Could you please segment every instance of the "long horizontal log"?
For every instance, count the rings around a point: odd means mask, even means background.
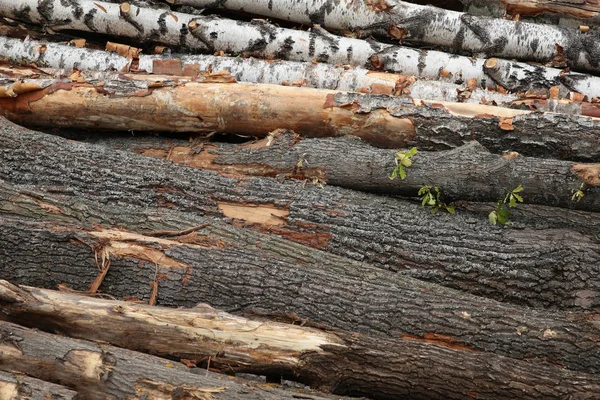
[[[472,296],[311,249],[306,245],[391,265],[396,261],[398,268],[409,267],[408,273],[498,298],[543,306],[597,308],[597,245],[592,236],[572,229],[499,229],[488,225],[486,218],[460,211],[456,216],[434,216],[415,205],[392,199],[384,199],[328,187],[321,189],[267,179],[228,178],[151,159],[47,137],[43,146],[22,131],[1,147],[7,149],[2,177],[18,184],[17,188],[3,187],[1,208],[6,216],[1,227],[3,277],[19,283],[48,287],[67,282],[84,290],[99,272],[94,259],[109,255],[112,267],[104,279],[104,290],[114,295],[148,299],[157,271],[169,277],[159,282],[159,303],[167,305],[191,305],[204,300],[220,308],[290,313],[348,330],[396,335],[400,332],[411,335],[441,334],[468,347],[514,356],[518,354],[552,358],[569,368],[594,371],[599,360],[593,360],[596,330],[591,316],[551,311],[537,311]],[[235,225],[249,225],[271,235],[223,226],[228,216]],[[197,230],[170,233],[170,239],[157,237],[156,229],[175,231],[192,226]],[[71,169],[67,165],[89,165],[85,173]],[[56,171],[54,157],[63,158],[62,169]],[[32,145],[36,149],[29,158],[22,157]],[[15,147],[15,143],[25,140],[24,147]],[[25,239],[30,245],[25,249],[21,244]]]
[[[296,378],[336,393],[363,394],[375,399],[395,398],[406,393],[403,389],[411,385],[411,398],[468,398],[475,390],[479,396],[490,398],[506,398],[517,393],[520,398],[538,398],[542,387],[544,396],[568,395],[587,398],[600,388],[600,378],[594,375],[579,374],[552,366],[538,367],[537,363],[524,362],[482,353],[438,348],[434,345],[410,340],[373,338],[341,331],[326,332],[315,329],[265,321],[254,321],[220,312],[205,306],[184,310],[177,310],[129,304],[125,302],[84,298],[80,296],[33,288],[13,286],[3,281],[0,288],[2,301],[9,319],[35,327],[60,331],[64,334],[86,339],[101,340],[109,343],[178,358],[197,359],[210,357],[213,368],[235,371],[267,372]],[[446,380],[446,388],[418,377],[427,366],[417,360],[436,354],[441,359],[435,368],[437,373]],[[464,381],[472,364],[479,364],[487,373],[470,376],[471,382],[468,388],[458,388],[458,382]],[[501,383],[517,378],[521,385],[509,390]],[[484,378],[491,369],[490,361],[495,361],[493,379]],[[407,381],[402,370],[413,370],[413,380]],[[132,331],[137,335],[134,343],[131,339]],[[560,384],[549,382],[561,378]],[[375,376],[379,379],[364,379]]]
[[[99,400],[109,398],[138,400],[174,398],[187,399],[220,399],[227,400],[250,399],[258,400],[297,399],[299,394],[295,392],[263,387],[259,384],[230,378],[205,371],[196,373],[176,362],[105,344],[73,339],[29,329],[11,323],[0,321],[0,346],[3,352],[0,362],[0,370],[20,373],[68,387],[77,392],[77,399]],[[306,395],[319,400],[325,400],[331,397],[310,391]]]
[[[122,72],[135,72],[138,79],[143,79],[139,72],[153,74],[147,79],[158,80],[156,76],[167,75],[177,77],[176,79],[188,79],[207,72],[229,71],[239,82],[274,84],[309,87],[313,88],[386,94],[395,94],[410,93],[415,98],[432,100],[457,101],[472,103],[492,103],[507,105],[519,97],[513,94],[507,94],[465,85],[459,85],[446,81],[423,81],[411,76],[372,71],[360,67],[338,66],[321,63],[306,63],[290,61],[272,61],[250,58],[240,58],[203,55],[182,55],[172,56],[140,55],[135,60],[103,51],[29,40],[25,41],[0,37],[0,56],[13,60],[37,65],[45,70],[50,67],[61,71],[47,71],[52,75],[59,73],[68,77],[73,69],[79,69],[82,75],[89,76],[99,71],[109,71],[115,69]],[[2,73],[10,73],[3,69]],[[16,76],[16,70],[11,76]]]
[[[156,137],[95,137],[94,143],[109,147],[167,159],[182,165],[224,172],[258,176],[289,177],[319,182],[352,189],[378,193],[416,197],[420,188],[427,185],[439,188],[446,202],[461,200],[484,202],[494,202],[504,198],[508,191],[521,185],[525,188],[521,193],[526,203],[592,211],[600,211],[600,192],[587,189],[600,185],[596,172],[600,166],[593,164],[576,164],[571,162],[518,156],[504,156],[491,154],[476,141],[453,150],[437,152],[422,152],[415,156],[405,179],[390,180],[388,175],[383,172],[395,170],[395,151],[374,148],[352,138],[318,139],[302,139],[290,131],[279,130],[271,133],[268,137],[259,141],[239,145],[228,143],[190,143],[184,140],[164,139]],[[587,194],[579,201],[572,200],[573,195],[585,181]]]
[[[600,8],[595,1],[583,0],[576,1],[564,0],[459,0],[464,4],[466,12],[476,15],[502,17],[505,13],[513,17],[517,17],[522,20],[539,23],[551,23],[566,27],[575,28],[595,26],[600,25]]]
[[[13,121],[31,126],[90,128],[98,129],[191,132],[224,132],[263,137],[277,128],[290,129],[307,136],[328,136],[355,135],[378,147],[398,148],[415,145],[424,150],[436,150],[456,147],[475,139],[494,152],[510,150],[529,156],[565,158],[573,160],[597,160],[600,152],[600,142],[597,138],[598,122],[592,118],[548,113],[539,114],[529,111],[482,105],[417,100],[409,98],[359,94],[304,88],[233,83],[209,83],[213,81],[235,81],[231,76],[217,74],[204,77],[204,82],[190,82],[177,85],[173,82],[154,83],[143,80],[121,79],[103,82],[40,81],[38,85],[16,82],[17,87],[7,86],[5,91],[19,96],[0,98],[0,112]]]
[[[472,59],[435,51],[418,50],[397,46],[331,35],[321,29],[314,28],[312,33],[276,27],[263,21],[248,23],[218,18],[171,12],[167,10],[141,7],[132,6],[125,19],[121,17],[120,5],[116,4],[80,0],[65,7],[56,0],[51,1],[52,7],[46,6],[40,11],[34,11],[36,0],[29,0],[32,15],[19,12],[20,8],[12,3],[3,6],[0,1],[0,13],[4,12],[13,17],[52,26],[56,29],[76,29],[116,34],[136,38],[142,42],[152,40],[174,46],[185,46],[200,50],[215,52],[223,51],[229,54],[275,58],[310,62],[315,60],[335,64],[348,64],[433,79],[444,79],[461,83],[475,79],[478,86],[495,88],[495,82],[486,77],[482,69],[484,59]],[[90,8],[85,15],[84,22],[78,21],[78,6],[81,13]],[[600,92],[585,93],[593,97],[600,97]],[[187,39],[190,35],[200,40],[192,43]],[[105,12],[96,11],[101,7]]]
[[[239,0],[230,0],[217,3],[222,7],[244,11],[305,24],[318,24],[328,29],[339,30],[349,30],[366,34],[373,32],[386,34],[394,38],[416,43],[443,46],[455,52],[470,52],[476,54],[542,62],[549,62],[557,55],[556,44],[564,49],[568,64],[572,67],[583,70],[596,71],[600,70],[600,60],[594,55],[598,53],[596,35],[589,31],[586,35],[575,29],[558,28],[550,25],[535,24],[477,17],[469,14],[395,0],[381,3],[364,1],[348,3],[339,3],[332,0],[316,4],[310,1],[265,0],[249,3]],[[198,7],[215,6],[214,2],[206,0],[177,0],[176,3],[192,5]]]
[[[57,400],[73,400],[77,398],[77,392],[70,390],[63,386],[22,375],[18,373],[14,373],[0,372],[0,393],[3,399],[9,399],[45,400],[50,398]]]

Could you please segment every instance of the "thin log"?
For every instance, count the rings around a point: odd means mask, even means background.
[[[403,97],[350,93],[304,88],[233,83],[211,83],[236,81],[229,74],[209,74],[199,81],[178,84],[167,81],[154,83],[146,80],[119,79],[99,82],[57,81],[41,80],[37,86],[35,82],[10,82],[3,88],[11,97],[0,98],[0,112],[13,121],[30,126],[91,128],[98,129],[191,132],[227,132],[261,137],[278,128],[291,129],[302,135],[322,137],[328,136],[355,135],[378,147],[398,148],[415,145],[424,150],[437,150],[456,147],[474,139],[495,153],[510,150],[529,156],[565,158],[573,160],[597,160],[600,152],[600,142],[597,138],[597,121],[591,118],[547,113],[539,114],[529,111],[482,105],[419,100]],[[556,124],[563,125],[559,131]]]
[[[318,4],[308,1],[265,0],[249,3],[239,0],[229,0],[217,3],[222,7],[239,10],[243,7],[244,11],[304,24],[318,24],[328,29],[339,30],[347,30],[368,34],[373,32],[387,35],[393,38],[415,43],[442,46],[454,52],[468,52],[476,54],[542,62],[549,62],[558,54],[556,45],[564,49],[567,63],[572,67],[583,70],[600,71],[600,59],[594,54],[599,54],[596,34],[592,32],[583,33],[575,29],[567,29],[546,25],[477,17],[465,13],[409,3],[404,1],[339,3],[332,0]],[[180,0],[176,3],[192,5],[196,7],[215,6],[214,2],[206,0]]]
[[[2,298],[10,319],[20,321],[31,326],[55,330],[81,338],[107,341],[114,344],[171,356],[198,359],[209,355],[213,361],[211,365],[217,368],[238,371],[265,372],[290,376],[336,393],[364,394],[376,399],[389,399],[408,394],[407,389],[410,385],[411,398],[472,398],[473,393],[490,398],[508,398],[518,393],[521,398],[540,398],[540,390],[546,396],[567,395],[588,398],[600,388],[600,378],[594,375],[576,373],[553,366],[547,366],[459,349],[443,349],[434,345],[411,340],[374,338],[340,331],[331,332],[266,321],[254,321],[220,312],[203,305],[187,310],[177,310],[129,304],[124,302],[93,299],[84,299],[79,296],[26,287],[19,288],[4,281],[1,285]],[[419,377],[427,367],[421,360],[436,354],[443,360],[435,367],[437,373],[446,380],[443,386]],[[485,373],[473,375],[467,372],[472,364],[479,364]],[[513,381],[518,376],[519,385],[507,390],[503,382]],[[471,383],[466,387],[458,387],[467,376]],[[137,338],[133,343],[131,335],[134,331]],[[560,383],[550,385],[558,378]],[[414,371],[405,375],[404,370]],[[492,378],[487,374],[493,370]],[[100,330],[96,326],[107,327]],[[490,367],[493,360],[495,368]]]
[[[566,72],[562,70],[522,63],[510,62],[510,61],[493,58],[487,60],[483,66],[486,74],[497,83],[509,90],[517,93],[537,90],[542,89],[548,90],[554,88],[559,91],[580,93],[586,96],[591,100],[598,97],[600,93],[600,78],[588,75],[570,72]],[[555,97],[559,97],[558,92]]]
[[[0,393],[3,399],[12,399],[45,400],[49,398],[59,400],[76,400],[77,392],[67,389],[66,387],[37,379],[17,373],[0,372]]]
[[[164,158],[182,165],[223,172],[257,176],[286,177],[300,179],[369,192],[417,197],[418,190],[425,185],[439,188],[446,202],[461,200],[484,202],[493,202],[503,198],[509,189],[522,185],[524,189],[521,193],[526,203],[592,211],[600,211],[600,192],[587,189],[600,185],[600,179],[596,171],[600,171],[600,164],[580,164],[564,161],[526,157],[511,154],[502,156],[491,154],[477,142],[472,142],[453,150],[436,152],[422,152],[415,156],[405,179],[390,180],[389,175],[381,172],[395,170],[395,150],[377,149],[353,138],[317,139],[303,139],[291,131],[278,130],[259,141],[239,145],[228,143],[190,143],[184,140],[164,139],[156,137],[135,138],[103,137],[95,138],[94,143],[150,156]],[[579,201],[573,200],[573,194],[584,184],[588,193]]]
[[[505,13],[510,17],[531,22],[557,24],[561,26],[572,28],[587,28],[600,25],[600,8],[595,1],[583,0],[575,1],[563,0],[461,0],[465,7],[464,11],[476,15],[502,17]]]
[[[170,56],[140,55],[134,60],[112,53],[51,43],[18,40],[0,37],[0,56],[22,63],[35,64],[44,69],[48,67],[61,70],[46,72],[52,75],[62,74],[69,77],[72,69],[79,69],[83,75],[88,76],[94,71],[109,71],[115,69],[122,72],[136,72],[136,79],[145,79],[139,72],[144,72],[155,75],[147,79],[157,80],[160,75],[176,76],[178,80],[189,79],[207,72],[229,71],[239,82],[275,84],[380,94],[397,94],[410,93],[413,97],[421,99],[450,101],[456,102],[508,104],[519,97],[515,95],[505,94],[472,86],[458,85],[448,81],[423,81],[411,76],[372,71],[360,67],[338,66],[321,63],[306,63],[290,61],[270,61],[251,58],[240,58],[203,55],[184,55]]]
[[[298,393],[272,388],[265,388],[259,384],[230,378],[207,371],[196,373],[176,362],[109,345],[74,339],[28,329],[21,326],[2,321],[0,325],[0,346],[3,352],[0,362],[0,370],[20,373],[68,387],[77,392],[77,398],[96,400],[110,398],[140,400],[147,399],[182,398],[209,400],[214,399],[234,400],[243,399],[267,400],[284,399],[288,400],[297,399]],[[306,395],[319,400],[327,400],[328,396],[309,391]]]

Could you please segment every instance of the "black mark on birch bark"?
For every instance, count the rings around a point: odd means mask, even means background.
[[[84,13],[83,8],[82,8],[77,0],[60,0],[61,5],[64,7],[69,7],[73,8],[73,16],[74,16],[76,20],[80,20]]]
[[[94,19],[96,12],[97,14],[97,10],[98,9],[94,8],[89,11],[89,12],[85,14],[83,21],[86,26],[93,32],[94,32],[98,31],[94,24]]]

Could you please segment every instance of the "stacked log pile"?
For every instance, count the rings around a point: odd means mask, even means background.
[[[0,0],[0,399],[335,399],[357,397],[374,399],[600,399],[600,37],[596,1],[548,0],[455,1],[171,0],[97,1],[87,0]]]

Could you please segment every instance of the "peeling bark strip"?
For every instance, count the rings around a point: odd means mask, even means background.
[[[103,400],[107,398],[124,399],[162,399],[169,398],[192,399],[238,400],[243,399],[260,400],[297,399],[297,393],[273,388],[266,389],[260,384],[234,379],[205,371],[201,373],[192,373],[180,363],[117,347],[40,332],[6,322],[0,322],[0,347],[3,353],[0,363],[0,370],[16,372],[49,382],[58,383],[77,391],[77,397],[92,400]],[[309,391],[310,397],[320,400],[325,400],[331,397]],[[133,332],[129,339],[131,344],[135,342],[137,335]],[[98,330],[98,325],[92,328]]]
[[[539,398],[540,387],[544,387],[544,395],[568,394],[584,398],[600,389],[600,380],[597,376],[575,373],[552,366],[539,367],[535,364],[471,351],[456,344],[452,349],[433,345],[444,338],[432,334],[428,344],[415,338],[388,339],[376,338],[339,331],[328,333],[312,328],[305,328],[278,323],[254,321],[220,312],[203,305],[187,310],[177,310],[128,304],[124,302],[80,298],[80,296],[32,288],[19,288],[4,281],[2,285],[2,297],[9,319],[34,327],[61,331],[79,338],[107,341],[112,344],[170,356],[197,360],[211,355],[211,367],[224,370],[279,374],[302,380],[312,385],[335,393],[367,394],[376,399],[391,399],[406,393],[406,385],[411,383],[411,398],[468,398],[475,393],[480,396],[493,394],[493,398],[503,398],[518,393],[520,398]],[[434,382],[428,393],[424,391],[424,381],[418,377],[428,366],[423,362],[424,356],[440,358],[435,368],[448,382],[444,388]],[[481,364],[486,373],[470,376],[471,383],[457,392],[453,386],[465,379],[472,364]],[[518,376],[519,388],[509,389],[501,382],[513,381]],[[401,370],[413,370],[414,379],[408,381]],[[559,385],[544,382],[551,377],[562,380]],[[130,332],[136,331],[137,342],[131,342]],[[28,341],[23,352],[26,357],[31,345]],[[6,330],[10,325],[4,323],[0,328]],[[107,327],[99,331],[96,326]]]
[[[512,158],[491,154],[477,142],[472,142],[453,150],[436,152],[421,152],[416,155],[405,180],[390,180],[385,171],[392,171],[396,166],[394,159],[395,150],[385,150],[372,147],[352,138],[318,139],[302,139],[292,132],[280,130],[257,142],[239,145],[224,143],[194,143],[154,137],[140,138],[98,138],[94,143],[150,156],[165,158],[178,164],[228,173],[262,176],[286,176],[291,178],[312,180],[316,178],[321,182],[336,186],[371,192],[416,197],[420,188],[425,185],[439,187],[445,201],[463,200],[485,202],[494,202],[504,197],[508,188],[525,187],[522,193],[525,203],[539,204],[592,211],[600,211],[600,188],[595,188],[599,183],[598,164],[578,164],[576,169],[587,172],[574,173],[572,162],[519,156]],[[578,202],[572,200],[573,194],[584,181],[587,185],[585,197]]]
[[[600,45],[596,32],[583,33],[574,29],[565,29],[547,25],[516,22],[505,20],[476,17],[468,14],[394,0],[379,2],[360,1],[351,3],[329,1],[317,8],[314,2],[306,1],[267,0],[256,2],[251,5],[243,1],[229,0],[217,3],[222,7],[239,10],[243,7],[244,11],[305,24],[316,23],[328,29],[356,31],[366,35],[371,32],[384,33],[394,38],[416,43],[443,46],[455,52],[481,53],[490,56],[547,62],[551,61],[556,54],[555,44],[562,47],[570,66],[581,70],[600,71]],[[200,7],[215,5],[213,1],[197,0],[182,0],[183,2]]]
[[[544,215],[543,209],[534,211],[540,217],[528,219],[526,224],[515,218],[516,229],[501,229],[489,225],[486,214],[475,214],[460,210],[456,215],[433,215],[419,204],[327,186],[323,189],[292,181],[282,182],[268,178],[228,177],[184,167],[155,159],[65,140],[17,128],[7,122],[2,126],[0,178],[19,186],[24,193],[34,186],[41,197],[30,197],[21,200],[34,205],[39,201],[51,203],[37,206],[43,216],[50,213],[60,220],[70,215],[87,221],[130,228],[138,232],[169,229],[165,221],[169,221],[171,231],[202,224],[205,216],[223,220],[224,214],[218,205],[223,202],[247,206],[247,216],[239,216],[230,223],[249,227],[294,241],[397,271],[494,298],[541,307],[568,307],[597,309],[600,304],[599,244],[595,236],[598,230],[597,222],[589,231],[581,228],[599,219],[592,214],[579,215],[582,222],[572,223],[577,217],[565,210]],[[288,212],[284,225],[264,225],[247,222],[255,207],[269,205]],[[30,260],[29,249],[19,249],[20,240],[3,243],[6,271],[25,252],[23,260]],[[15,206],[22,196],[9,192],[3,195],[3,210],[22,210],[29,216],[30,205]],[[93,255],[86,245],[81,249],[92,281],[97,273]],[[177,258],[176,248],[165,254],[189,266],[189,257]],[[48,278],[43,273],[39,281],[29,281],[30,285],[49,285]],[[247,302],[242,294],[227,293],[241,305]],[[185,211],[185,217],[169,217],[169,211]],[[46,191],[56,192],[56,186],[65,189],[48,200]],[[88,165],[87,173],[82,175],[79,165]],[[79,205],[83,197],[89,200],[89,206]],[[176,268],[171,272],[185,274],[185,268]],[[127,212],[121,209],[119,204],[131,205]],[[143,287],[146,294],[148,281],[143,281]],[[119,268],[112,268],[106,279]],[[243,257],[232,258],[244,263]],[[134,204],[142,208],[135,212]],[[570,215],[564,221],[560,215]],[[236,307],[230,303],[223,308]]]
[[[552,157],[583,161],[597,161],[600,157],[599,122],[591,118],[547,113],[535,114],[528,111],[482,105],[431,101],[371,94],[356,94],[315,89],[264,85],[207,82],[227,82],[234,78],[221,74],[202,77],[205,82],[191,82],[179,84],[167,81],[150,82],[125,78],[99,82],[57,82],[40,90],[24,93],[16,97],[0,98],[0,112],[12,121],[31,126],[91,128],[96,129],[195,132],[224,132],[263,136],[278,128],[290,129],[309,137],[355,135],[378,147],[397,148],[415,145],[422,150],[437,150],[457,147],[471,140],[477,140],[493,152],[512,150],[528,156]]]
[[[23,376],[19,373],[9,372],[0,372],[0,393],[4,399],[25,399],[40,400],[44,399],[63,400],[76,400],[77,392],[70,390],[63,386],[40,380],[27,376]],[[4,349],[1,343],[0,347]]]

